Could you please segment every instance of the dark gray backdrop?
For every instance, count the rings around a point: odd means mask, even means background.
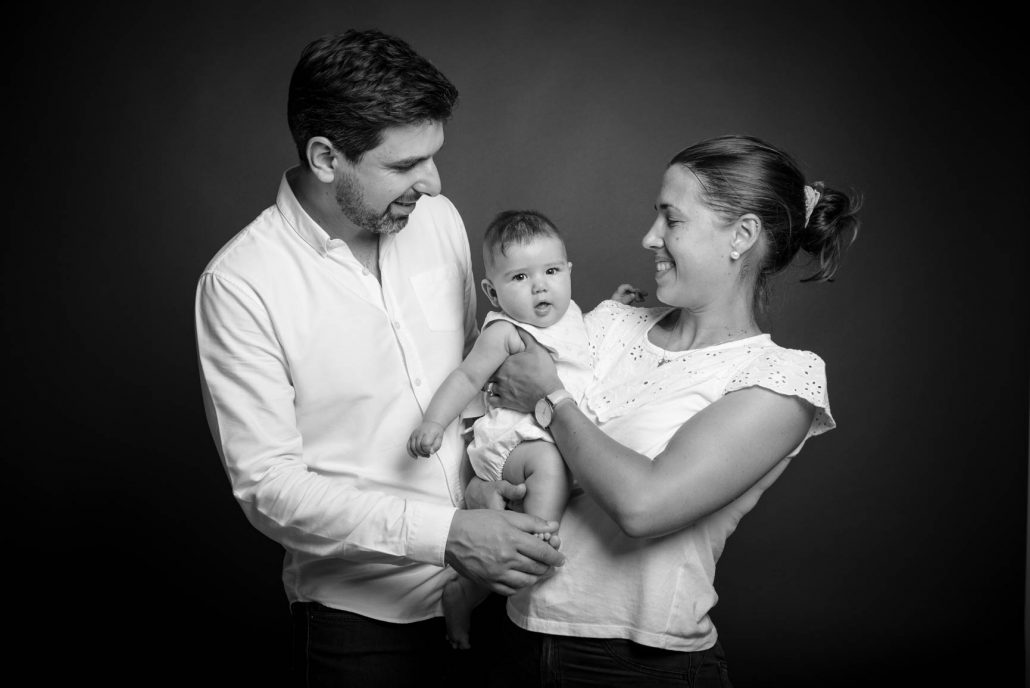
[[[1019,103],[1026,71],[1007,11],[978,8],[975,17],[827,3],[629,3],[222,3],[143,3],[102,10],[43,6],[10,27],[15,51],[6,88],[13,151],[3,298],[11,384],[5,465],[11,492],[9,563],[20,643],[12,654],[46,676],[93,676],[117,685],[212,675],[233,685],[273,683],[285,672],[288,614],[279,579],[280,548],[251,529],[233,500],[203,417],[193,342],[192,303],[196,278],[217,248],[273,201],[279,177],[296,159],[284,118],[287,80],[303,44],[320,34],[374,26],[403,37],[453,79],[462,95],[438,161],[446,193],[463,213],[480,275],[479,236],[494,212],[515,206],[541,209],[566,231],[574,269],[574,297],[588,308],[625,280],[653,291],[651,256],[640,248],[665,161],[697,139],[729,132],[756,134],[794,153],[810,179],[857,188],[867,197],[862,234],[834,285],[781,284],[769,327],[779,344],[815,350],[826,360],[838,430],[812,441],[731,539],[716,578],[721,600],[714,611],[737,686],[901,685],[914,677],[977,685],[1018,685],[1023,681],[1027,492],[1027,390],[1025,284],[1026,107]]]

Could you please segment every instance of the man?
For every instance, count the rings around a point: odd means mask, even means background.
[[[293,614],[296,666],[307,684],[408,685],[438,676],[450,653],[441,621],[441,589],[456,570],[502,594],[511,594],[562,563],[563,557],[533,533],[555,531],[557,524],[504,510],[462,510],[464,445],[453,423],[438,454],[415,462],[407,456],[406,441],[438,387],[476,337],[474,284],[467,237],[456,209],[442,195],[434,157],[444,143],[444,128],[458,91],[438,70],[399,39],[374,31],[350,32],[313,41],[303,52],[289,84],[288,121],[302,163],[284,174],[275,203],[221,249],[200,277],[196,303],[198,349],[209,423],[237,499],[253,526],[285,547],[283,581]]]

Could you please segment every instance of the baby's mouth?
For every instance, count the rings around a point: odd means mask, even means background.
[[[545,301],[541,301],[534,305],[534,311],[539,315],[546,314],[552,307],[552,303]]]

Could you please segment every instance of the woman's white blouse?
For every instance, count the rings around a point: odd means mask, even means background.
[[[680,651],[707,650],[718,638],[708,614],[718,599],[713,586],[716,563],[729,535],[802,447],[805,441],[744,494],[720,510],[675,533],[657,538],[636,539],[628,537],[587,494],[574,494],[559,527],[567,564],[537,585],[509,598],[508,612],[513,621],[527,630],[569,636],[629,639],[645,645]],[[666,352],[647,340],[647,333],[671,308],[636,308],[607,300],[586,316],[594,367],[593,381],[580,407],[608,435],[629,448],[653,458],[663,451],[677,430],[696,412],[732,391],[756,385],[805,400],[818,409],[805,439],[833,428],[822,359],[812,353],[779,347],[765,334],[712,347],[682,352]]]

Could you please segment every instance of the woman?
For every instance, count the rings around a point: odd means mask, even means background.
[[[818,182],[808,185],[790,156],[750,136],[726,136],[692,145],[674,157],[665,172],[656,205],[657,217],[642,243],[655,254],[657,298],[667,307],[644,309],[607,301],[588,315],[595,379],[580,407],[567,400],[546,350],[532,344],[497,372],[490,402],[524,411],[534,410],[549,429],[583,492],[572,499],[559,528],[566,565],[549,578],[509,599],[511,664],[498,673],[511,685],[537,685],[547,676],[560,677],[561,685],[729,685],[725,661],[708,613],[718,599],[713,586],[716,564],[728,536],[809,438],[833,428],[822,362],[815,354],[778,347],[755,320],[765,300],[768,280],[804,251],[818,258],[819,269],[807,280],[830,280],[837,270],[842,250],[857,235],[857,201]],[[477,485],[471,492],[483,503],[489,490]]]

